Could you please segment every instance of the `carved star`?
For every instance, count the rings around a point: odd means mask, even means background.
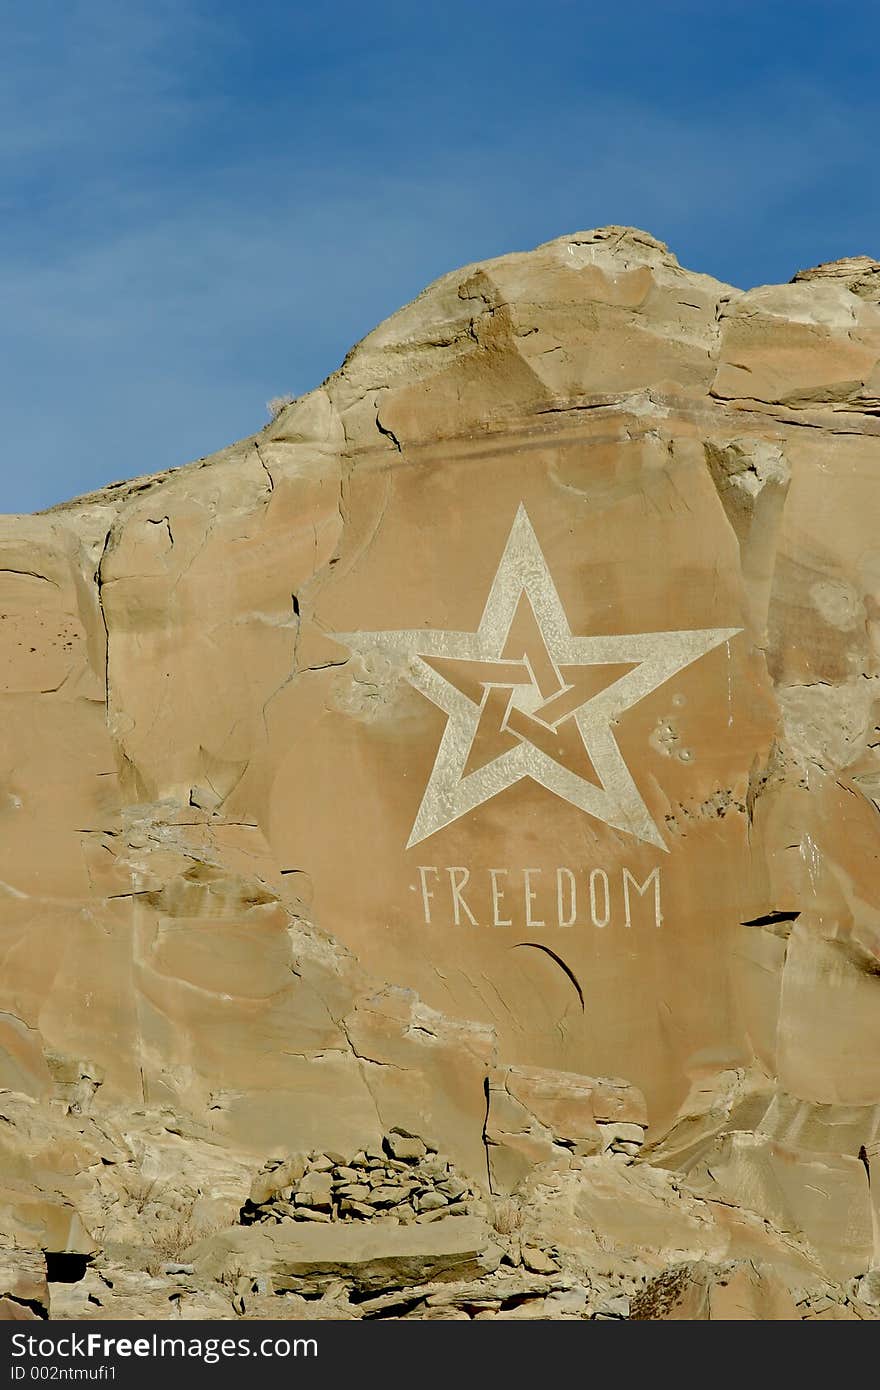
[[[612,728],[621,715],[681,670],[742,630],[731,628],[604,636],[572,636],[559,595],[524,506],[520,505],[475,634],[417,629],[336,635],[338,640],[360,655],[378,652],[402,664],[408,681],[449,717],[407,847],[412,847],[527,777],[599,821],[666,851],[666,847],[616,743]]]

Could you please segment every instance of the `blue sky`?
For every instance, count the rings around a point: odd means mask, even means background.
[[[618,6],[582,0],[363,3],[305,4],[266,0],[5,0],[0,17],[0,404],[3,447],[1,511],[35,510],[107,482],[187,462],[262,426],[268,397],[309,390],[337,366],[352,344],[446,269],[607,222],[640,225],[668,242],[683,263],[743,286],[788,279],[801,267],[846,254],[880,254],[880,182],[876,176],[880,99],[876,3],[633,1]]]

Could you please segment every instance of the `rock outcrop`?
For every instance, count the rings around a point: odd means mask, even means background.
[[[0,1315],[15,1317],[876,1317],[880,1308],[880,542],[880,262],[857,256],[798,273],[790,284],[741,291],[685,269],[649,234],[616,227],[581,233],[447,275],[367,337],[317,391],[285,405],[257,435],[195,465],[112,486],[37,516],[0,519],[0,952]]]

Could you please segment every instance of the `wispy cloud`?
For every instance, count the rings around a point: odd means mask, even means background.
[[[53,165],[72,154],[89,162],[105,158],[110,151],[126,149],[138,132],[152,140],[164,124],[177,120],[194,105],[186,65],[211,32],[188,0],[48,0],[29,0],[24,4],[14,2],[6,7],[3,29],[3,82],[0,88],[0,160],[27,159]]]

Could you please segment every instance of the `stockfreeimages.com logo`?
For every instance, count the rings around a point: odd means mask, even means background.
[[[78,1358],[103,1362],[100,1367],[83,1367],[79,1376],[72,1374],[75,1368],[66,1368],[70,1373],[63,1379],[112,1379],[115,1372],[113,1361],[117,1358],[161,1359],[172,1358],[199,1360],[209,1365],[236,1358],[259,1358],[318,1357],[318,1346],[316,1338],[265,1338],[252,1340],[246,1337],[228,1338],[167,1337],[156,1334],[135,1338],[106,1336],[100,1333],[73,1334],[51,1337],[14,1333],[12,1339],[12,1359],[29,1359],[32,1364],[15,1364],[12,1368],[12,1380],[48,1378],[49,1367],[42,1363],[47,1358],[73,1359]]]

